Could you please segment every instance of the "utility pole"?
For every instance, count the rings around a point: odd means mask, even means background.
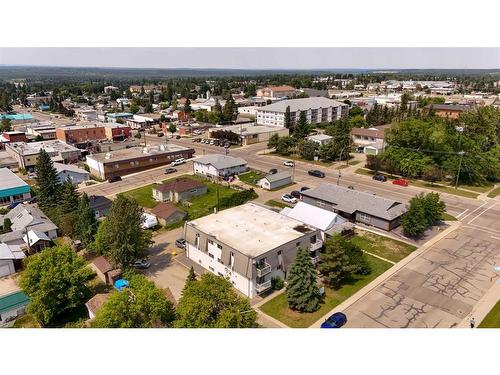
[[[464,128],[460,127],[456,127],[456,130],[460,133],[459,138],[459,148],[458,155],[460,155],[460,157],[458,169],[456,178],[455,189],[459,188],[458,187],[459,179],[461,168],[463,156],[466,153],[462,150],[461,149],[461,142],[462,134],[464,130]]]

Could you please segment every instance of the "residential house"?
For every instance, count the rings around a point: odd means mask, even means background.
[[[247,171],[247,162],[242,158],[216,154],[211,154],[193,160],[193,169],[195,174],[204,176],[208,178],[215,179],[223,178],[236,175]]]
[[[196,180],[189,178],[178,178],[174,181],[169,183],[157,184],[153,186],[152,190],[153,198],[158,201],[163,202],[167,201],[174,202],[178,202],[188,200],[194,197],[202,195],[207,193],[207,185],[204,184]]]
[[[292,178],[290,172],[286,171],[282,171],[284,172],[280,172],[273,174],[268,174],[258,182],[258,185],[267,190],[273,190],[292,183]]]
[[[90,263],[90,267],[94,270],[101,281],[112,286],[115,281],[119,279],[121,274],[121,270],[114,267],[112,265],[105,257],[99,256]]]
[[[333,139],[334,138],[328,135],[324,134],[319,133],[321,134],[312,135],[307,137],[308,140],[317,144],[320,146],[330,143]]]
[[[406,205],[397,201],[380,197],[368,192],[364,192],[339,186],[332,184],[321,184],[317,188],[306,190],[301,192],[303,202],[330,211],[337,213],[349,220],[389,231],[400,225],[401,216],[407,211]]]
[[[98,293],[85,303],[85,305],[87,309],[89,317],[89,319],[94,319],[96,315],[98,310],[107,302],[111,294],[107,293]]]
[[[189,259],[205,269],[217,275],[227,278],[238,291],[251,298],[271,288],[271,279],[276,276],[286,279],[287,273],[299,249],[306,249],[313,260],[317,260],[319,250],[323,244],[318,230],[292,218],[287,217],[255,203],[250,202],[245,204],[224,210],[186,223],[184,230],[184,237],[186,241],[186,253]]]
[[[160,202],[151,210],[151,214],[155,215],[158,221],[162,226],[166,226],[183,220],[187,216],[186,212],[182,211],[172,204],[164,202]]]
[[[7,168],[0,168],[0,206],[4,206],[8,205],[13,202],[19,201],[23,201],[31,198],[31,189],[29,185],[9,169]]]
[[[471,110],[473,108],[469,105],[444,104],[433,104],[425,106],[425,110],[428,111],[433,110],[437,116],[448,119],[458,119],[461,113]]]
[[[386,146],[385,137],[385,129],[390,126],[378,126],[380,127],[364,128],[352,128],[351,133],[352,142],[356,145],[363,148],[364,152],[367,154],[374,154],[376,155],[383,151]]]
[[[22,261],[26,256],[21,246],[17,245],[9,245],[4,243],[0,243],[0,277],[8,276],[16,272],[22,268]]]
[[[76,185],[89,180],[90,173],[83,169],[76,166],[77,165],[71,164],[53,163],[54,166],[57,172],[57,177],[60,183],[64,183],[69,178],[72,183]]]

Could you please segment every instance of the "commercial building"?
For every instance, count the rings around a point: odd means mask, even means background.
[[[40,150],[43,149],[49,154],[53,161],[58,161],[66,163],[76,162],[80,159],[81,151],[77,148],[58,140],[48,140],[50,141],[30,142],[32,143],[17,142],[6,144],[5,148],[9,155],[13,157],[18,163],[19,167],[29,170],[34,169],[37,161]]]
[[[0,206],[4,206],[16,201],[23,201],[31,198],[31,192],[30,186],[19,177],[7,168],[0,168]]]
[[[122,141],[127,138],[131,137],[131,127],[125,124],[113,123],[109,123],[104,125],[105,136],[108,140],[113,141]]]
[[[218,154],[213,154],[211,155],[207,155],[193,160],[193,167],[194,173],[212,179],[217,179],[236,175],[247,171],[247,163],[243,158],[222,155]]]
[[[20,131],[10,131],[6,132],[2,132],[1,139],[2,143],[19,142],[26,142],[27,140],[25,133]]]
[[[78,120],[85,121],[95,121],[98,119],[97,112],[95,109],[87,108],[76,108],[75,111],[75,116],[76,116]]]
[[[400,202],[380,197],[368,192],[364,192],[352,189],[345,188],[334,184],[322,184],[316,188],[307,190],[301,192],[303,202],[330,211],[334,212],[353,222],[357,222],[375,227],[384,230],[389,231],[399,226],[401,217],[407,210],[406,205]]]
[[[209,129],[209,137],[212,137],[212,133],[220,130],[231,131],[239,135],[242,145],[248,145],[261,142],[266,142],[275,134],[281,137],[288,136],[290,131],[285,127],[281,128],[274,126],[268,126],[256,125],[254,122],[249,124],[233,125],[221,127],[217,127]]]
[[[132,113],[122,112],[120,113],[108,113],[106,116],[108,122],[115,122],[120,119],[123,121],[133,118],[134,115]]]
[[[278,99],[286,97],[292,97],[296,92],[295,88],[285,85],[283,86],[269,86],[259,89],[255,92],[257,97],[273,99]]]
[[[312,135],[307,137],[308,140],[317,144],[320,146],[323,145],[330,143],[333,139],[334,138],[325,134],[315,134],[317,135]]]
[[[60,127],[56,128],[56,135],[57,139],[68,144],[73,145],[77,147],[86,147],[91,144],[94,144],[98,142],[106,139],[106,135],[104,125],[90,124],[88,125],[72,125]]]
[[[318,230],[297,220],[285,216],[254,203],[246,204],[231,208],[186,223],[184,230],[184,237],[186,241],[186,253],[188,257],[202,267],[217,275],[227,278],[235,288],[250,298],[269,289],[273,277],[285,278],[298,250],[302,248],[308,250],[312,259],[317,260],[319,250],[323,244]]]
[[[292,124],[295,124],[299,119],[301,111],[306,113],[306,119],[308,124],[316,124],[324,122],[330,122],[338,120],[348,115],[349,106],[344,103],[322,97],[284,100],[259,108],[257,112],[257,125],[264,125],[285,127],[285,114],[287,107],[290,107],[290,119]]]
[[[44,140],[51,140],[56,139],[56,129],[54,126],[46,124],[31,124],[26,127],[26,133],[34,137],[40,137]]]
[[[86,162],[90,169],[90,173],[95,176],[103,179],[107,179],[114,176],[121,176],[168,164],[177,159],[182,158],[191,158],[195,152],[194,149],[180,146],[173,144],[163,144],[158,146],[136,147],[118,150],[106,153],[93,154],[86,157]]]

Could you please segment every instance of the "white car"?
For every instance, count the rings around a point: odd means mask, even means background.
[[[282,194],[281,200],[285,202],[294,204],[297,203],[297,199],[289,194],[284,194],[283,196]]]
[[[286,161],[282,164],[285,166],[292,167],[294,166],[294,162],[289,160],[287,161]]]
[[[176,166],[186,163],[186,162],[185,158],[182,158],[174,160],[171,164],[172,166]]]

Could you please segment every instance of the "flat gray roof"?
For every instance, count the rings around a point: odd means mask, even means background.
[[[263,207],[257,204],[251,202],[231,208],[188,222],[187,224],[215,238],[219,241],[251,258],[257,257],[284,244],[302,237],[306,234],[314,232],[316,229],[299,221]]]
[[[44,149],[48,153],[60,152],[71,151],[76,151],[80,152],[80,150],[75,147],[58,140],[46,140],[48,141],[32,142],[28,143],[22,142],[14,142],[7,145],[17,151],[23,155],[35,155],[39,153],[40,149]]]
[[[216,154],[211,154],[195,159],[194,162],[207,165],[211,165],[218,169],[222,169],[229,168],[242,165],[246,165],[248,163],[242,158]]]
[[[286,100],[282,100],[266,106],[260,107],[257,111],[285,112],[287,107],[290,106],[290,111],[293,112],[301,111],[311,109],[325,108],[343,106],[347,106],[347,104],[337,101],[323,97],[311,97],[313,98],[290,99]]]
[[[145,147],[134,147],[117,150],[105,153],[101,153],[89,155],[86,157],[103,163],[110,163],[118,161],[125,160],[133,159],[150,155],[159,155],[190,150],[193,149],[169,143],[164,145]]]
[[[0,189],[6,189],[13,188],[21,186],[27,186],[28,184],[10,170],[11,169],[5,168],[0,168]]]

